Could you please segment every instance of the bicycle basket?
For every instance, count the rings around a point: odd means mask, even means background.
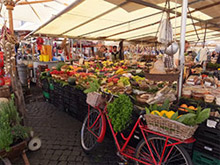
[[[91,105],[92,107],[96,107],[103,104],[105,102],[105,98],[103,98],[101,94],[96,92],[92,92],[87,94],[87,99],[86,100],[87,104]]]
[[[192,127],[193,126],[188,126],[176,121],[168,119],[169,118],[164,118],[159,116],[150,114],[146,114],[145,116],[147,123],[148,128],[153,131],[157,132],[173,137],[181,140],[185,140],[192,137],[194,133],[198,127],[197,125]]]

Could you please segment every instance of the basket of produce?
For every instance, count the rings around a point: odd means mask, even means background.
[[[177,138],[183,140],[187,139],[193,136],[194,133],[198,127],[197,125],[192,127],[193,126],[188,126],[174,120],[171,120],[167,118],[164,118],[160,116],[149,114],[146,115],[147,124],[149,129],[154,131],[157,132]]]
[[[198,127],[198,124],[202,123],[204,121],[208,118],[210,113],[210,109],[209,108],[202,110],[201,111],[201,107],[198,107],[196,111],[195,111],[188,109],[188,113],[181,115],[178,114],[178,111],[174,112],[169,110],[169,103],[170,102],[166,101],[165,102],[162,106],[155,105],[157,104],[152,105],[148,108],[146,108],[146,114],[145,116],[148,128],[153,131],[161,133],[181,140],[185,140],[192,137],[194,133]]]

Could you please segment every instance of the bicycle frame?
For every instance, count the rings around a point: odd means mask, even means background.
[[[88,123],[88,130],[97,138],[97,142],[101,143],[104,139],[104,138],[106,131],[106,122],[105,115],[106,117],[110,128],[117,147],[117,149],[121,155],[130,159],[137,161],[146,165],[152,165],[152,163],[156,165],[158,165],[154,156],[151,148],[147,139],[148,134],[154,134],[166,138],[165,144],[163,150],[162,154],[160,157],[156,150],[154,146],[153,147],[153,148],[156,153],[160,158],[159,165],[161,164],[163,160],[165,161],[167,160],[175,145],[181,144],[184,143],[193,143],[196,139],[192,138],[182,141],[179,139],[174,138],[166,135],[149,130],[147,126],[141,120],[142,116],[139,117],[130,133],[128,137],[124,137],[123,133],[120,133],[121,137],[125,141],[124,144],[120,145],[117,136],[119,133],[116,133],[113,129],[111,122],[107,114],[108,114],[107,109],[107,105],[106,105],[103,111],[99,107],[95,107],[95,109],[99,111],[99,114],[92,126],[89,126],[89,122]],[[148,156],[152,158],[153,162],[146,162],[136,158],[134,155],[135,151],[136,150],[128,145],[128,144],[132,137],[132,136],[137,128],[138,127],[139,127],[143,136],[150,153],[150,155],[146,153],[147,155]],[[99,120],[101,117],[102,123],[102,127],[101,132],[99,137],[93,132],[92,132],[91,128],[93,128]],[[171,148],[164,160],[164,157],[165,151],[167,147],[171,147]],[[88,121],[89,121],[90,105],[88,105]],[[168,144],[169,139],[170,140],[174,140],[176,142]],[[151,145],[153,145],[152,142]]]

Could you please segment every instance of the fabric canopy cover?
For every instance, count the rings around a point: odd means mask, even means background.
[[[76,0],[53,0],[46,2],[47,1],[40,3],[32,3],[34,2],[43,1],[41,0],[20,0],[18,2],[14,8],[13,12],[14,28],[16,30],[30,30],[30,31],[34,30],[44,23],[49,20],[54,16],[58,14],[59,12],[63,10],[69,5],[75,1]],[[8,20],[8,13],[5,6],[3,5],[1,12],[2,19],[1,17],[0,22],[0,24],[4,25],[4,20]],[[23,3],[28,3],[30,2],[32,4],[26,4],[20,5]]]
[[[78,0],[72,4],[64,11],[53,19],[46,23],[35,31],[33,32],[36,34],[44,34],[53,36],[88,39],[119,40],[126,40],[131,41],[148,39],[150,38],[154,39],[160,22],[165,4],[165,0]],[[218,0],[201,1],[195,0],[189,0],[189,10],[191,13],[187,19],[186,34],[186,40],[193,41],[199,40],[197,38],[203,39],[205,28],[205,24],[208,20],[206,39],[210,38],[215,39],[220,34],[217,27],[217,23],[220,18],[217,19],[216,12],[220,14],[220,8],[212,5],[219,3]],[[177,0],[177,5],[174,0],[170,2],[170,8],[174,11],[170,13],[170,17],[174,32],[176,32],[176,39],[180,39],[181,17],[181,0]],[[197,29],[198,37],[196,36],[195,29]],[[213,10],[216,11],[213,16]],[[190,18],[191,15],[194,21]],[[175,10],[177,14],[175,16]]]

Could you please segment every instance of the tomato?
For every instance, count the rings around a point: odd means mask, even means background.
[[[3,59],[0,58],[0,67],[1,69],[4,65],[4,63]]]
[[[3,76],[5,73],[3,68],[0,68],[0,76]]]

